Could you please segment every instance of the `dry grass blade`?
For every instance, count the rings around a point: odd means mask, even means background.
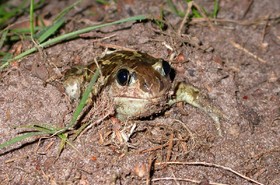
[[[204,182],[196,180],[185,178],[180,178],[168,177],[165,177],[161,178],[156,178],[152,179],[153,182],[158,181],[168,180],[177,181],[182,181],[189,182],[197,184],[199,184],[199,185],[203,183]],[[214,182],[209,181],[208,183],[207,181],[207,185],[209,184],[210,185],[228,185],[226,184]]]
[[[193,4],[192,0],[191,2],[188,2],[188,7],[186,11],[185,15],[183,19],[177,32],[179,36],[181,35],[183,27],[184,26],[186,22],[188,17],[189,17],[191,9],[193,5],[192,2]]]
[[[263,184],[244,175],[232,169],[231,168],[216,164],[212,163],[202,162],[178,162],[174,161],[176,162],[159,162],[154,164],[157,165],[168,165],[166,164],[175,165],[187,165],[200,166],[213,167],[223,169],[232,173],[250,182],[252,182],[259,185],[263,185]]]
[[[251,56],[257,60],[262,63],[266,63],[268,62],[263,59],[254,54],[247,49],[243,47],[237,43],[231,40],[229,42],[236,48],[242,51]]]

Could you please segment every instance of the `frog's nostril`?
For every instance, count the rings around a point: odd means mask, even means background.
[[[149,92],[150,92],[150,89],[147,83],[145,81],[142,86],[144,91]]]

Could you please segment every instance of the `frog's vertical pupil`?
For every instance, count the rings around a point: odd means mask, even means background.
[[[165,74],[166,76],[169,75],[170,71],[171,71],[171,67],[168,62],[163,60],[162,62],[162,66]]]
[[[120,85],[124,86],[128,84],[129,78],[130,75],[128,70],[126,69],[120,69],[117,73],[116,78],[117,76],[117,81]]]

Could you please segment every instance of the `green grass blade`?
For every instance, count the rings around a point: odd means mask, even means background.
[[[217,17],[219,10],[219,0],[215,0],[214,3],[214,9],[212,15],[213,18],[217,18]]]
[[[60,12],[58,16],[54,19],[53,24],[45,28],[36,35],[36,38],[38,38],[38,42],[41,43],[43,42],[52,35],[63,25],[64,25],[65,21],[65,15],[74,8],[77,4],[81,2],[82,1],[78,1],[76,2],[63,10],[64,11]]]
[[[0,42],[0,50],[2,48],[4,43],[7,38],[7,35],[9,30],[4,30],[1,37]]]
[[[30,3],[30,32],[32,40],[34,37],[33,38],[34,34],[35,30],[34,32],[35,29],[33,28],[35,27],[34,20],[34,0],[31,0]]]
[[[46,133],[44,132],[29,132],[31,133],[27,133],[13,138],[8,141],[4,142],[5,143],[0,144],[0,149],[2,149],[3,148],[11,145],[21,141],[27,138],[39,135],[42,135]]]
[[[202,18],[203,17],[199,11],[198,11],[196,7],[192,6],[194,7],[191,8],[193,16],[190,17],[193,17],[198,18]],[[192,1],[194,0],[186,0],[187,4],[188,3]]]
[[[0,29],[6,26],[7,21],[8,21],[13,17],[15,17],[24,12],[25,12],[26,5],[28,1],[29,0],[24,0],[22,3],[15,7],[10,5],[11,4],[6,3],[1,5],[0,8],[1,9],[0,14]],[[7,10],[6,12],[6,8],[9,8],[8,12]]]
[[[52,39],[48,41],[41,44],[39,45],[42,47],[47,47],[51,45],[55,44],[61,41],[72,39],[77,37],[81,34],[87,33],[87,32],[104,27],[113,25],[128,22],[133,21],[142,20],[146,18],[146,16],[142,15],[138,16],[136,16],[119,20],[114,22],[102,24],[94,26],[92,26],[76,31],[66,34],[60,36]]]
[[[192,12],[195,18],[202,18],[202,16],[196,8],[194,8],[193,7]]]
[[[96,0],[96,2],[102,5],[109,5],[109,1],[103,0]]]
[[[52,127],[49,125],[44,125],[46,126],[40,125],[34,125],[29,128],[34,129],[38,131],[43,132],[47,134],[53,134],[59,130],[60,129],[57,129],[53,127]]]
[[[39,125],[28,125],[26,126],[21,126],[21,128],[26,128],[36,130],[34,131],[27,131],[27,133],[25,133],[19,136],[17,136],[1,144],[0,145],[0,149],[11,145],[21,141],[27,138],[39,135],[52,135],[56,133],[59,129],[48,125],[43,125],[45,126]],[[62,134],[61,133],[60,135],[58,135],[62,140],[63,138]]]
[[[29,0],[23,0],[25,1],[20,1],[18,2],[22,2],[16,6],[11,5],[9,0],[6,3],[0,4],[0,29],[4,28],[8,24],[10,19],[18,16],[28,11],[28,4]],[[33,13],[34,11],[34,10],[39,8],[44,4],[45,0],[41,0],[36,3],[33,2]],[[30,6],[29,7],[30,9]]]
[[[72,140],[74,140],[80,135],[83,130],[91,124],[91,122],[86,122],[88,123],[85,123],[82,125],[81,126],[78,130],[76,130]]]
[[[5,64],[5,62],[10,60],[13,56],[11,53],[7,53],[4,52],[0,53],[1,56],[2,54],[3,58],[1,60],[3,61],[0,63],[4,62]]]
[[[127,22],[136,21],[142,20],[148,18],[144,15],[138,15],[140,16],[136,16],[123,19],[114,22],[102,24],[94,26],[92,26],[76,31],[65,34],[49,40],[39,45],[39,46],[43,48],[48,47],[55,44],[59,43],[59,42],[71,39],[76,38],[81,34],[86,33],[90,31],[104,27]],[[34,47],[18,55],[12,59],[6,62],[0,66],[0,70],[1,70],[9,65],[9,62],[12,61],[20,59],[36,51],[37,51],[37,47]]]
[[[177,16],[182,17],[184,16],[184,13],[178,10],[173,1],[171,0],[167,0],[167,3],[173,13],[175,13]]]
[[[54,20],[54,22],[55,22],[65,17],[66,14],[68,13],[76,6],[82,1],[80,0],[77,1],[71,5],[67,7],[58,14]]]
[[[41,43],[44,41],[52,35],[65,23],[65,19],[62,19],[56,22],[52,25],[42,30],[38,39],[38,42]]]
[[[68,125],[63,129],[59,131],[59,133],[63,133],[64,132],[70,128],[72,128],[75,124],[78,119],[78,118],[84,107],[85,106],[89,96],[92,91],[93,87],[97,80],[100,73],[101,72],[97,69],[91,79],[91,80],[82,96],[82,98],[79,103],[79,104],[76,109],[72,117],[70,124]]]
[[[59,134],[58,136],[61,140],[58,150],[58,154],[57,157],[59,157],[65,147],[67,142],[68,142],[68,134],[66,133],[62,134]]]
[[[18,28],[14,29],[11,29],[10,32],[11,35],[22,34],[29,34],[30,32],[30,28]],[[34,27],[34,30],[35,32],[40,30],[40,27],[36,27],[38,26]]]

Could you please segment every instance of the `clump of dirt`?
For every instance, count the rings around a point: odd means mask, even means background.
[[[99,112],[92,122],[91,128],[82,134],[57,157],[60,141],[57,137],[33,138],[7,148],[1,151],[0,178],[4,184],[160,184],[196,183],[201,184],[279,184],[280,174],[280,133],[279,119],[280,111],[280,85],[279,20],[279,1],[221,1],[217,20],[213,21],[206,18],[194,19],[181,30],[182,35],[177,34],[182,19],[170,11],[170,6],[162,1],[143,2],[130,0],[124,0],[102,5],[84,0],[74,12],[71,20],[62,31],[72,31],[97,21],[111,21],[138,14],[150,14],[156,17],[160,15],[161,9],[166,10],[166,21],[168,27],[162,30],[156,22],[148,21],[123,24],[105,28],[83,36],[79,39],[68,41],[43,50],[43,56],[40,52],[29,56],[16,65],[1,73],[0,104],[1,144],[26,129],[17,127],[33,124],[49,124],[62,127],[68,124],[74,109],[64,91],[50,82],[63,76],[63,72],[73,65],[84,65],[101,55],[106,48],[122,49],[127,48],[141,51],[170,62],[176,71],[176,80],[191,83],[204,91],[214,103],[222,109],[226,116],[222,121],[223,137],[219,137],[215,126],[211,118],[195,108],[179,104],[172,107],[164,113],[150,120],[137,120],[122,123],[112,118],[100,119],[103,115],[110,115],[112,110],[108,108],[105,112]],[[70,3],[62,1],[57,4],[50,1],[38,13],[54,15]],[[194,1],[199,5],[210,11],[214,5],[206,1]],[[176,5],[184,11],[187,5],[176,0]],[[125,136],[129,136],[128,141],[124,140]]]

